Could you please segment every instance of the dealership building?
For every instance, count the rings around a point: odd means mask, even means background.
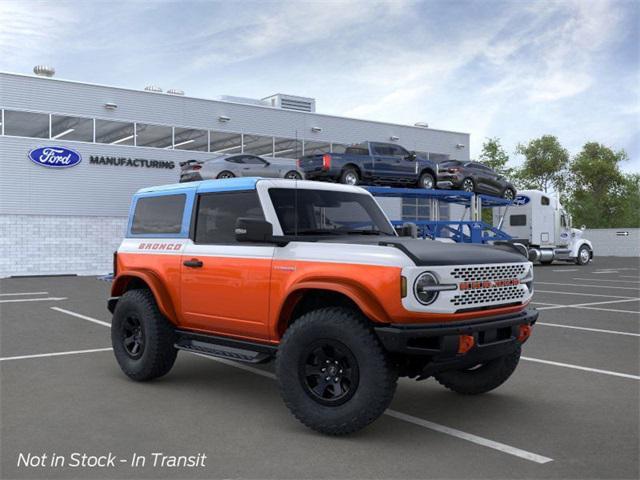
[[[178,182],[180,169],[179,163],[190,159],[203,160],[225,153],[245,153],[294,159],[306,154],[344,151],[345,146],[365,140],[396,143],[438,161],[447,158],[469,160],[469,134],[432,129],[423,124],[412,126],[361,120],[315,113],[315,99],[279,94],[262,99],[227,97],[212,99],[193,98],[176,89],[165,92],[156,87],[135,90],[52,78],[53,70],[46,67],[35,67],[38,75],[0,74],[0,277],[30,275],[74,274],[89,275],[111,272],[112,253],[122,240],[132,194],[140,188]],[[419,219],[429,217],[429,206],[412,200],[394,203],[392,198],[383,205],[392,218]],[[51,152],[61,149],[74,152],[74,165],[66,168],[46,167],[30,159],[30,152]],[[440,218],[447,218],[447,208],[443,207]]]

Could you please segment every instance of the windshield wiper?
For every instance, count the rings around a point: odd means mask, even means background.
[[[297,235],[342,235],[343,233],[337,230],[312,229],[308,229],[304,230],[299,230],[297,231]],[[293,235],[293,233],[289,234]]]
[[[341,233],[352,235],[358,234],[361,235],[384,235],[388,236],[390,234],[381,231],[379,230],[342,230]]]

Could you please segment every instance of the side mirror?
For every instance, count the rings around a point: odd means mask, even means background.
[[[407,159],[411,161],[415,161],[417,157],[415,151],[411,151],[408,156]]]
[[[583,231],[586,230],[586,225],[583,225],[579,228]]]
[[[273,243],[273,227],[271,223],[262,219],[241,217],[237,219],[235,229],[236,240],[240,242],[267,243]]]

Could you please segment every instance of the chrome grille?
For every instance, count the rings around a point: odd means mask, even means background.
[[[451,275],[453,278],[464,281],[474,281],[497,280],[516,278],[521,278],[525,272],[527,264],[519,263],[517,264],[511,264],[484,266],[480,265],[476,266],[462,267],[457,267],[452,270]]]
[[[505,303],[521,302],[524,298],[525,294],[524,286],[518,285],[513,286],[497,287],[492,288],[468,290],[456,295],[449,300],[454,306],[476,306],[484,304]]]

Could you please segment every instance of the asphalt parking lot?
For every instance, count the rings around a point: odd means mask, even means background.
[[[349,438],[328,438],[310,431],[294,419],[280,400],[270,365],[256,367],[180,353],[174,369],[162,380],[141,384],[126,379],[111,354],[106,301],[110,284],[92,277],[57,277],[5,279],[0,281],[1,478],[549,478],[639,478],[640,333],[640,263],[638,258],[598,258],[587,267],[563,264],[536,267],[535,305],[542,312],[515,375],[498,390],[479,397],[465,397],[449,392],[430,379],[421,383],[402,378],[390,410],[374,424]],[[68,460],[73,451],[93,455],[117,455],[114,467],[32,466],[17,465],[20,454],[43,455],[62,455]],[[151,466],[152,453],[207,456],[204,466],[183,467]],[[145,466],[133,466],[133,454],[147,458]]]

